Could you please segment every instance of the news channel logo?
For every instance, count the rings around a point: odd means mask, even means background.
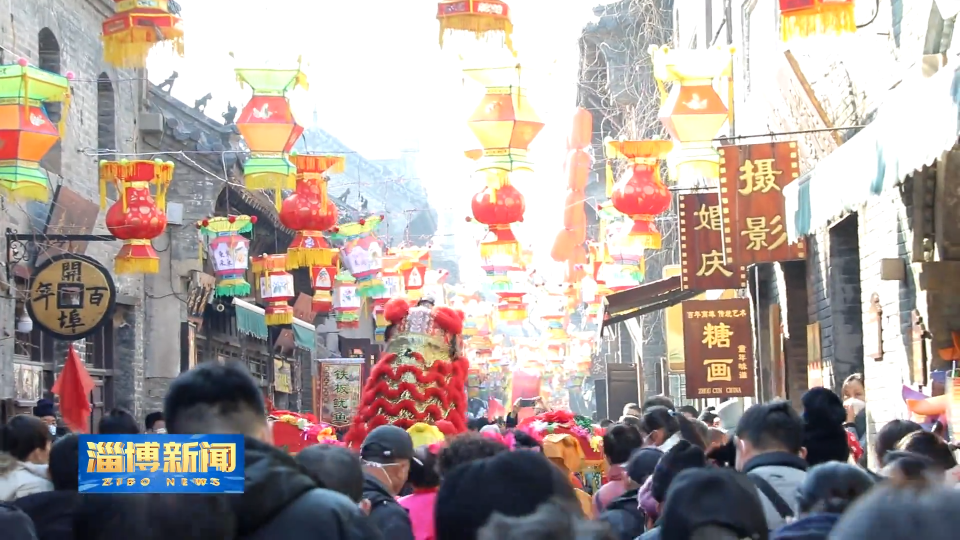
[[[79,492],[92,494],[149,493],[183,494],[188,493],[242,493],[244,489],[244,441],[242,435],[159,435],[80,435],[79,472]]]

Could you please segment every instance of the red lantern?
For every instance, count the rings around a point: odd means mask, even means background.
[[[419,291],[423,288],[425,280],[425,273],[427,269],[426,265],[419,262],[404,263],[401,267],[401,273],[403,278],[404,288],[408,293],[416,291],[413,296],[419,296]]]
[[[310,268],[311,281],[313,285],[314,293],[312,300],[312,309],[314,313],[320,313],[325,314],[330,312],[333,308],[333,301],[332,292],[335,279],[338,272],[338,268],[334,260],[335,265],[329,266],[315,266]]]
[[[331,229],[337,224],[338,212],[335,203],[327,197],[327,181],[323,174],[335,170],[341,172],[344,158],[337,156],[292,155],[292,161],[297,165],[297,180],[295,192],[283,200],[279,216],[281,224],[297,232],[288,250],[287,265],[290,270],[303,267],[330,266],[337,255],[337,250],[329,248],[326,241],[322,236],[322,232]]]
[[[507,255],[520,258],[520,247],[511,229],[510,224],[522,221],[525,210],[525,203],[523,195],[514,187],[510,184],[505,184],[497,190],[488,186],[474,196],[471,206],[474,219],[488,227],[495,239],[481,242],[481,257],[486,258],[498,255]]]
[[[659,161],[665,157],[672,147],[671,141],[649,140],[647,141],[607,141],[607,149],[616,157],[630,160],[631,165],[617,184],[613,186],[610,194],[613,207],[634,221],[633,227],[620,243],[622,248],[636,250],[661,248],[662,239],[655,223],[655,217],[669,209],[672,196],[660,180]]]
[[[109,181],[115,183],[120,198],[106,213],[105,222],[108,229],[117,239],[123,240],[124,244],[115,258],[115,270],[116,274],[159,273],[159,258],[150,241],[161,235],[167,224],[165,212],[165,193],[173,176],[174,166],[173,162],[153,161],[122,161],[118,162],[102,161],[100,167],[101,208],[106,206],[106,186]],[[150,189],[151,184],[156,184],[156,200]]]

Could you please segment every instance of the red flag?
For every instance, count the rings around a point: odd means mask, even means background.
[[[92,409],[89,396],[95,386],[94,382],[86,370],[72,344],[70,344],[65,364],[53,386],[52,392],[60,397],[59,403],[61,414],[64,420],[72,430],[83,433],[87,433]]]
[[[494,420],[499,417],[506,417],[506,412],[505,408],[501,402],[493,397],[489,397],[488,401],[487,418],[490,420]]]

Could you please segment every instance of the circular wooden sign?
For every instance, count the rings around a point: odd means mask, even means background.
[[[72,254],[60,254],[51,257],[34,271],[26,305],[29,316],[42,330],[57,339],[72,341],[82,339],[98,330],[112,316],[116,301],[116,288],[109,271],[93,258]]]

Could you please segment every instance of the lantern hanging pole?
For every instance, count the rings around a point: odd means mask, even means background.
[[[29,259],[28,244],[43,245],[53,243],[88,242],[113,242],[117,240],[113,235],[76,234],[51,234],[19,233],[8,227],[5,231],[6,248],[5,258],[6,276],[8,284],[12,279],[14,265]]]

